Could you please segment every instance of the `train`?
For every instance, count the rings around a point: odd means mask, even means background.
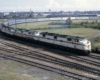
[[[34,31],[30,30],[20,29],[8,27],[2,27],[1,30],[2,33],[5,33],[12,36],[16,36],[24,38],[33,40],[38,41],[44,43],[51,44],[56,46],[60,46],[66,48],[66,50],[68,50],[69,52],[69,50],[74,52],[78,52],[78,51],[83,53],[86,54],[90,54],[91,50],[91,42],[85,38],[81,37],[66,35],[62,35],[53,33],[43,32]]]
[[[5,25],[9,25],[9,26],[17,24],[25,23],[36,22],[43,21],[47,21],[60,20],[67,20],[69,17],[58,17],[54,18],[46,18],[32,19],[19,19],[11,20],[7,22],[4,22]],[[72,20],[99,20],[100,18],[100,17],[70,17]]]
[[[40,32],[33,30],[27,30],[23,29],[15,28],[8,26],[13,24],[15,23],[9,23],[8,25],[8,22],[5,22],[5,24],[4,22],[0,28],[0,30],[2,34],[6,34],[11,36],[15,36],[31,40],[36,41],[38,43],[40,43],[48,45],[52,45],[54,46],[63,48],[67,50],[67,51],[78,52],[81,54],[85,54],[89,55],[91,52],[91,43],[87,38],[83,37],[74,36],[68,35],[63,35],[54,33],[44,32]],[[10,22],[12,22],[11,20]],[[19,22],[21,22],[20,20]]]

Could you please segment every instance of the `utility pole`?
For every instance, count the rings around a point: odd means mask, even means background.
[[[9,26],[9,19],[8,21],[8,28]]]
[[[26,14],[24,14],[25,22],[26,27],[27,25],[26,18]]]
[[[17,28],[16,19],[16,11],[15,14],[15,28]]]

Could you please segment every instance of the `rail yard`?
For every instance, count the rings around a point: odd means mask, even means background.
[[[60,75],[64,77],[68,77],[64,80],[99,80],[100,72],[100,54],[95,53],[91,53],[88,55],[80,55],[76,53],[69,51],[71,52],[68,52],[64,50],[60,50],[60,49],[55,47],[53,48],[45,46],[42,44],[39,45],[39,44],[32,42],[28,42],[28,40],[26,39],[19,39],[8,36],[10,35],[5,35],[2,33],[0,33],[0,57],[4,59],[11,60],[19,62],[23,64],[25,64],[39,68],[39,69],[48,71],[51,75],[53,73],[59,75]]]
[[[0,43],[2,46],[0,48],[0,56],[6,59],[8,59],[16,61],[33,66],[46,70],[56,73],[61,75],[66,76],[70,78],[81,80],[83,79],[84,80],[97,80],[97,79],[100,74],[100,64],[99,60],[100,55],[98,54],[92,53],[91,55],[87,56],[81,56],[74,54],[72,54],[58,50],[55,50],[38,45],[25,42],[21,42],[23,41],[16,40],[2,36],[0,36]],[[64,54],[65,53],[67,54]]]

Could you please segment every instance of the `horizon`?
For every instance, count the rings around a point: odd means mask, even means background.
[[[92,12],[99,11],[100,11],[100,10],[87,10],[83,11],[79,10],[73,11],[66,11],[62,10],[56,11],[48,11],[50,10],[46,11],[33,11],[31,9],[31,11],[36,13],[37,12],[37,13],[40,12],[61,12],[59,11],[68,12],[83,12],[88,11],[86,12],[92,11],[90,12],[94,11]],[[20,11],[0,11],[0,13],[4,13],[15,12],[15,13],[18,12],[30,12],[30,10],[26,11],[22,11],[24,10]]]

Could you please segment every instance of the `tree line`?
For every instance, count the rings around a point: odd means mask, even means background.
[[[69,25],[69,28],[82,28],[80,27],[85,28],[89,28],[100,29],[100,22],[98,20],[90,21],[92,22],[87,21],[83,22],[78,22],[74,23],[69,17],[66,21],[66,23],[70,24]]]

